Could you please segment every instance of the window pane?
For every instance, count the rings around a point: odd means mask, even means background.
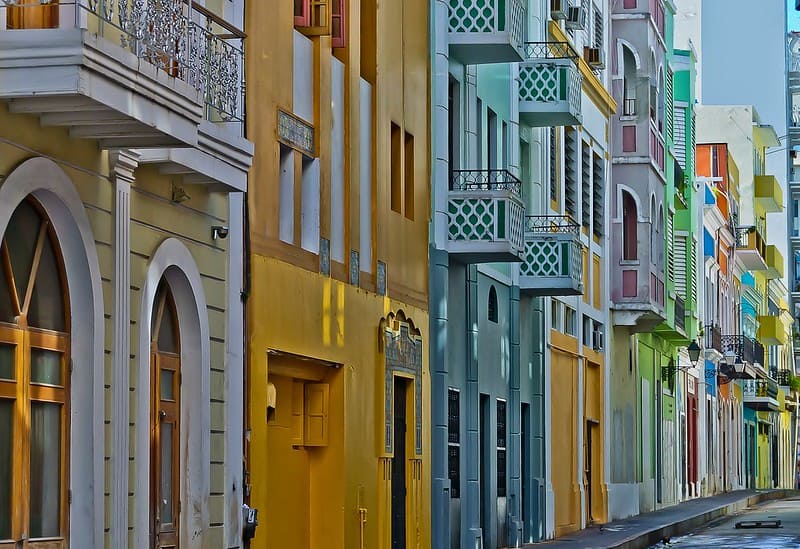
[[[173,313],[173,310],[170,304],[170,298],[167,297],[165,304],[158,336],[158,349],[161,351],[176,353],[179,351],[177,333],[177,323]]]
[[[62,378],[61,371],[62,367],[61,360],[62,356],[60,352],[38,349],[31,349],[31,382],[54,385],[62,385]]]
[[[60,535],[60,523],[59,519],[61,499],[60,475],[61,471],[61,404],[31,402],[30,453],[30,538],[52,537]]]
[[[0,539],[9,539],[11,535],[11,517],[12,455],[13,400],[0,399]]]
[[[12,323],[15,322],[15,317],[12,304],[11,291],[4,269],[0,266],[0,321]]]
[[[170,370],[162,369],[160,373],[161,387],[161,399],[166,400],[174,400],[174,372]]]
[[[160,427],[161,462],[160,481],[161,515],[161,524],[172,523],[173,519],[172,469],[173,449],[173,424],[169,423],[162,423]]]
[[[53,243],[48,236],[44,243],[29,307],[27,320],[30,326],[58,331],[65,331],[66,319],[61,281],[61,272],[60,263],[56,255]]]
[[[20,299],[24,299],[33,259],[41,221],[38,213],[30,203],[22,202],[13,213],[8,225],[15,230],[8,230],[5,235],[5,239],[10,255],[14,279]]]
[[[15,379],[14,364],[14,353],[15,347],[12,345],[0,343],[0,379],[6,379],[11,380]]]

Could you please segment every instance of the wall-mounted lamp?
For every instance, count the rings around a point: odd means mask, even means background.
[[[220,225],[216,225],[211,227],[212,231],[212,239],[216,240],[217,239],[224,239],[228,237],[229,231],[229,227]]]

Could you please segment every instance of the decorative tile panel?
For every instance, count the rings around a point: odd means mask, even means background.
[[[320,273],[329,277],[330,273],[330,240],[322,236],[320,239],[319,262],[320,260]]]
[[[377,291],[378,295],[385,296],[387,291],[386,264],[381,261],[377,261],[377,272],[376,281]]]
[[[278,138],[282,143],[295,149],[309,157],[314,157],[315,150],[314,131],[314,127],[293,114],[288,113],[282,110],[278,110]]]
[[[384,450],[388,455],[393,452],[393,441],[394,381],[397,374],[405,374],[413,379],[415,423],[414,427],[415,441],[415,450],[417,455],[422,455],[423,449],[422,405],[422,380],[423,348],[420,334],[411,321],[406,321],[401,312],[397,317],[393,314],[381,320],[379,332],[385,360],[384,423]]]

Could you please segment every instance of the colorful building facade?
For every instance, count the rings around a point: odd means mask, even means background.
[[[160,5],[133,11],[127,2],[48,4],[21,2],[0,8],[0,48],[13,57],[0,68],[0,256],[0,457],[0,545],[64,547],[236,547],[242,539],[242,303],[242,202],[253,145],[243,137],[243,2]],[[224,54],[209,64],[199,49],[210,48]]]
[[[255,2],[247,3],[248,59],[248,135],[256,145],[248,200],[247,285],[247,504],[259,511],[259,525],[251,547],[430,547],[431,430],[428,300],[428,229],[430,205],[429,54],[428,5],[423,0],[363,4],[333,1],[285,3]]]

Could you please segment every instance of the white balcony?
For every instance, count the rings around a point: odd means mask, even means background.
[[[750,408],[761,411],[780,411],[781,409],[778,400],[778,394],[779,388],[776,382],[771,379],[754,379],[743,381],[743,401],[744,405]]]
[[[524,206],[521,200],[521,181],[506,170],[459,170],[452,173],[448,198],[448,252],[456,259],[465,263],[518,262],[522,260],[524,241]]]
[[[449,0],[449,13],[448,36],[451,56],[464,64],[480,64],[510,62],[517,62],[523,60],[523,47],[527,12],[524,0]]]
[[[243,137],[244,89],[244,34],[205,8],[184,2],[149,2],[145,0],[79,0],[70,2],[0,3],[0,100],[8,102],[10,112],[37,115],[42,125],[68,128],[71,138],[96,140],[101,149],[134,148],[143,150],[143,161],[156,156],[147,151],[154,149],[187,148],[183,154],[164,153],[160,156],[188,158],[183,167],[190,174],[199,166],[212,170],[202,175],[207,180],[237,188],[252,160],[253,145]],[[226,169],[211,167],[210,157],[220,159],[236,173],[236,178],[225,180]]]

